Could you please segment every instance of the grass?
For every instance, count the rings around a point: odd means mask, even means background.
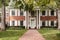
[[[21,37],[26,31],[25,29],[23,30],[9,30],[1,32],[0,33],[0,40],[18,40],[20,36]]]
[[[60,30],[53,28],[43,28],[39,30],[38,29],[39,33],[41,33],[46,40],[60,40]]]

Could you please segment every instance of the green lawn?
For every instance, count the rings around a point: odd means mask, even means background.
[[[24,30],[9,30],[1,32],[0,33],[0,40],[18,40],[19,38],[20,37],[27,31],[23,29]]]
[[[43,36],[46,40],[60,40],[60,30],[58,30],[54,28],[43,28],[39,30],[38,30]]]

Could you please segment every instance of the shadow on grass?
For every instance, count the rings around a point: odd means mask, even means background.
[[[57,33],[56,36],[57,37],[56,40],[60,40],[60,33]]]
[[[23,32],[26,32],[26,30],[11,30],[13,31],[7,30],[9,31],[0,32],[0,38],[8,37],[12,37],[21,36],[25,33]]]
[[[43,36],[46,40],[60,40],[60,30],[58,30],[55,28],[43,28],[39,30],[38,30]]]

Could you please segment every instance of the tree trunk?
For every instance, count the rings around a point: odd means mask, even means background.
[[[3,0],[2,2],[3,6],[2,7],[2,11],[1,22],[1,27],[0,28],[2,31],[5,30],[5,4]]]

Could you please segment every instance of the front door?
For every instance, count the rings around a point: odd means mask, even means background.
[[[30,28],[35,28],[36,26],[36,18],[30,18]]]

